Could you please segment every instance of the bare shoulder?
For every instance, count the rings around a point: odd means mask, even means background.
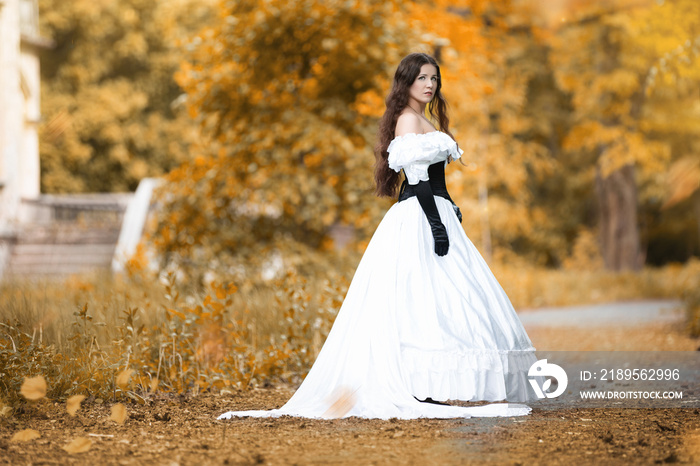
[[[395,132],[396,137],[411,133],[419,134],[423,133],[422,123],[420,117],[414,113],[410,112],[404,112],[398,117]]]

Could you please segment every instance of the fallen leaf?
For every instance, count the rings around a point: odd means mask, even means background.
[[[13,410],[12,407],[5,405],[0,405],[0,417],[9,417]]]
[[[130,378],[133,371],[132,369],[127,369],[118,374],[116,381],[116,383],[123,391],[127,388],[129,381]]]
[[[127,418],[127,414],[126,407],[121,403],[117,403],[111,407],[111,414],[109,419],[119,424],[123,424]]]
[[[66,410],[70,416],[74,416],[80,407],[81,406],[81,402],[85,399],[85,395],[74,395],[67,399],[66,404]]]
[[[31,400],[37,400],[45,397],[47,388],[45,380],[43,376],[39,375],[39,376],[29,378],[25,378],[20,390],[20,392],[26,399]]]
[[[37,438],[41,437],[41,435],[38,431],[31,429],[24,429],[26,430],[19,431],[14,434],[10,440],[12,442],[24,442],[33,440]]]
[[[89,451],[92,445],[92,441],[85,437],[78,437],[73,440],[68,444],[61,448],[69,453],[80,453]]]
[[[159,383],[159,379],[157,378],[153,378],[150,383],[150,388],[151,392],[155,392],[157,388]]]

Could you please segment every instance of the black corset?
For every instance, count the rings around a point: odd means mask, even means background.
[[[447,190],[445,180],[444,162],[438,162],[429,166],[428,171],[429,182],[433,195],[442,197],[452,202]],[[416,195],[414,190],[413,185],[408,184],[407,179],[404,179],[399,192],[398,201],[400,202]]]

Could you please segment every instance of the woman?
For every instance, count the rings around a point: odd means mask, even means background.
[[[441,402],[448,400],[524,400],[528,398],[527,370],[535,362],[534,349],[504,292],[461,227],[458,210],[453,204],[445,187],[444,166],[463,154],[450,134],[438,63],[429,55],[416,53],[404,58],[396,71],[385,114],[381,120],[375,175],[378,195],[394,196],[400,180],[398,171],[403,170],[405,177],[397,203],[391,207],[375,232],[358,267],[343,304],[319,356],[299,389],[282,408],[270,411],[231,411],[219,417],[288,415],[324,418],[355,416],[370,418],[435,418],[526,415],[531,409],[525,405],[502,403],[473,407],[451,406]],[[438,131],[426,117],[425,108],[438,123]]]

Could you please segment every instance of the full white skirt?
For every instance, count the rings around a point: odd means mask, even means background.
[[[440,257],[435,254],[432,234],[426,218],[415,196],[393,205],[376,230],[359,265],[342,306],[322,350],[306,378],[290,400],[281,408],[268,411],[233,411],[220,415],[219,420],[238,416],[271,417],[287,415],[315,418],[361,417],[388,419],[512,416],[529,414],[530,408],[524,404],[499,403],[470,407],[446,406],[420,402],[416,399],[450,400],[525,401],[531,398],[527,375],[530,365],[535,362],[534,348],[505,293],[459,223],[449,201],[436,196],[435,201],[449,237],[450,247],[447,256]]]

